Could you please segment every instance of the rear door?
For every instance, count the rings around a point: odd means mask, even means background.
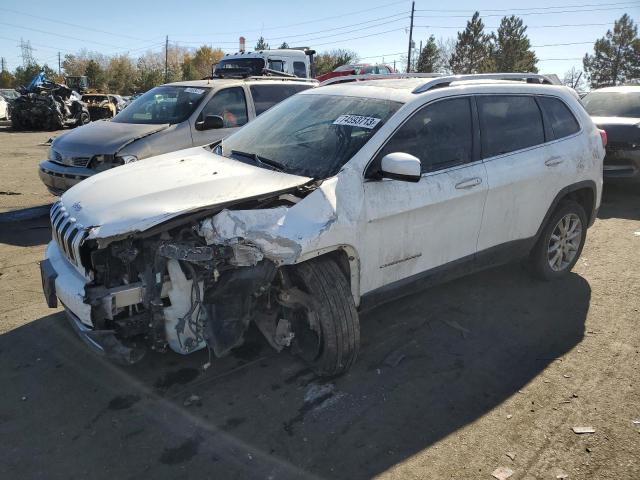
[[[464,258],[470,259],[475,252],[487,187],[485,168],[479,157],[477,126],[473,114],[472,97],[458,97],[436,101],[423,107],[411,116],[393,135],[377,155],[370,168],[376,171],[383,155],[395,152],[410,153],[421,160],[423,174],[417,183],[389,179],[369,180],[364,183],[365,233],[364,251],[361,255],[362,277],[362,291],[365,292]]]
[[[256,116],[260,114],[287,98],[301,91],[311,88],[314,85],[295,84],[283,82],[276,84],[253,84],[249,87],[255,110]]]
[[[486,167],[489,186],[483,220],[478,241],[478,252],[512,241],[529,239],[535,235],[557,192],[557,182],[553,178],[553,168],[544,164],[553,162],[545,146],[545,134],[542,113],[533,95],[480,95],[476,97],[481,130],[482,157]]]
[[[211,97],[197,117],[195,123],[202,121],[208,115],[222,116],[224,128],[207,130],[196,130],[195,124],[191,126],[193,142],[194,146],[204,145],[209,144],[222,139],[228,136],[249,121],[249,115],[247,105],[247,100],[244,88],[239,86],[221,89]]]

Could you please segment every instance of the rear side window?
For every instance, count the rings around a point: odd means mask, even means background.
[[[399,152],[408,153],[420,159],[422,173],[434,171],[469,162],[472,156],[472,124],[470,102],[468,98],[457,98],[437,102],[426,106],[413,115],[407,122],[396,131],[380,153],[377,159],[378,165],[383,156],[389,153]]]
[[[574,116],[566,105],[559,99],[548,97],[538,97],[538,100],[542,108],[545,112],[546,116],[550,123],[555,139],[562,138],[573,134],[579,131],[580,127]]]
[[[306,66],[304,62],[296,61],[294,63],[293,61],[294,74],[298,77],[302,78],[306,78],[307,77]]]
[[[544,143],[544,133],[541,112],[532,96],[505,96],[477,96],[477,102],[481,126],[482,140],[482,156],[486,158],[511,152]]]
[[[299,92],[307,89],[311,87],[311,85],[288,84],[278,84],[276,85],[251,85],[250,89],[254,102],[256,113],[256,115],[259,115],[281,101]]]

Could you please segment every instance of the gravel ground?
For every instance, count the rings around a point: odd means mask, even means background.
[[[482,272],[386,305],[362,315],[362,354],[348,375],[329,381],[318,379],[291,355],[274,353],[254,330],[243,347],[203,371],[208,356],[201,352],[185,358],[176,354],[150,355],[136,367],[117,367],[90,353],[72,331],[60,311],[45,308],[37,265],[50,234],[46,218],[0,224],[0,433],[0,478],[302,478],[489,479],[498,466],[513,470],[512,479],[640,479],[640,423],[640,360],[640,188],[606,188],[603,204],[575,272],[557,283],[538,283],[516,264]],[[0,195],[0,212],[51,203],[37,176],[36,164],[47,152],[41,145],[52,133],[12,133],[0,130],[1,189],[21,195]],[[571,427],[592,427],[596,433],[576,435]]]

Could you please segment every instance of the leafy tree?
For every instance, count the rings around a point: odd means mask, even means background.
[[[11,72],[5,70],[1,72],[0,73],[0,88],[13,88],[15,85],[16,80],[14,76]]]
[[[623,84],[627,80],[640,77],[640,41],[637,27],[627,13],[615,22],[613,32],[609,29],[604,36],[595,42],[593,55],[585,54],[583,65],[585,71],[590,78],[592,88],[597,88],[605,86]]]
[[[56,80],[56,72],[47,65],[46,64],[41,66],[36,63],[26,66],[19,66],[14,70],[15,82],[15,86],[27,86],[37,74],[43,71],[47,79],[54,81]]]
[[[104,88],[105,80],[106,80],[105,73],[101,66],[97,61],[92,59],[87,62],[84,73],[87,77],[88,84],[90,88],[99,89]]]
[[[357,53],[353,51],[344,49],[337,49],[321,53],[315,56],[314,60],[316,75],[321,75],[332,71],[336,68],[343,65],[357,62],[359,57]]]
[[[468,21],[465,30],[457,33],[457,40],[455,49],[449,61],[450,67],[453,73],[458,74],[468,74],[486,71],[490,68],[489,64],[490,56],[490,44],[491,36],[484,33],[484,25],[480,17],[479,12],[476,11],[470,21]]]
[[[530,50],[531,46],[528,36],[526,34],[527,27],[523,25],[522,19],[512,15],[511,16],[502,18],[501,22],[496,34],[492,35],[492,41],[490,55],[495,70],[499,72],[528,72],[537,73],[536,65],[537,61],[535,53]]]
[[[134,82],[136,75],[136,69],[131,59],[126,55],[120,55],[110,59],[106,73],[108,79],[107,82],[109,92],[117,93],[125,95],[131,94],[135,91]]]
[[[220,61],[224,55],[224,53],[221,49],[203,45],[195,51],[193,57],[185,56],[183,63],[183,80],[201,79],[212,75],[212,66]]]
[[[286,42],[282,42],[282,44],[277,48],[282,49],[288,49],[290,48],[287,42],[285,41]]]
[[[265,40],[263,36],[260,36],[260,37],[257,42],[255,48],[256,51],[269,49],[269,45]]]
[[[148,52],[138,58],[137,65],[138,77],[135,85],[136,91],[146,91],[160,84],[164,83],[164,55],[158,53]]]
[[[435,37],[431,35],[419,55],[416,67],[416,72],[427,73],[432,73],[436,72],[440,58],[440,51],[436,42]]]

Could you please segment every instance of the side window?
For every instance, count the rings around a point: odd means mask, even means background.
[[[478,96],[477,101],[482,137],[482,157],[486,158],[514,151],[544,143],[544,132],[541,113],[534,98],[530,96],[505,96]]]
[[[268,68],[276,71],[283,72],[285,71],[284,66],[284,61],[282,60],[275,60],[269,59],[268,62]]]
[[[436,102],[423,108],[416,113],[402,126],[394,134],[382,150],[377,159],[378,165],[381,158],[388,153],[399,152],[411,154],[421,160],[422,173],[433,171],[465,163],[470,162],[472,157],[472,122],[470,102],[468,98],[456,98]]]
[[[311,87],[311,85],[305,85],[293,84],[289,85],[283,84],[274,84],[270,85],[251,85],[250,88],[251,94],[253,98],[256,114],[259,115],[281,101],[299,92],[307,89]]]
[[[213,115],[222,116],[224,123],[224,128],[229,128],[238,127],[246,124],[248,120],[247,113],[247,105],[244,90],[240,87],[232,87],[217,92],[209,101],[202,111],[202,116]]]
[[[546,97],[537,97],[543,110],[545,111],[546,117],[549,121],[556,140],[573,134],[579,131],[580,127],[574,116],[566,105],[560,100],[556,98]]]
[[[302,78],[306,78],[307,77],[306,66],[304,62],[296,61],[294,63],[293,61],[294,74],[298,77]]]

